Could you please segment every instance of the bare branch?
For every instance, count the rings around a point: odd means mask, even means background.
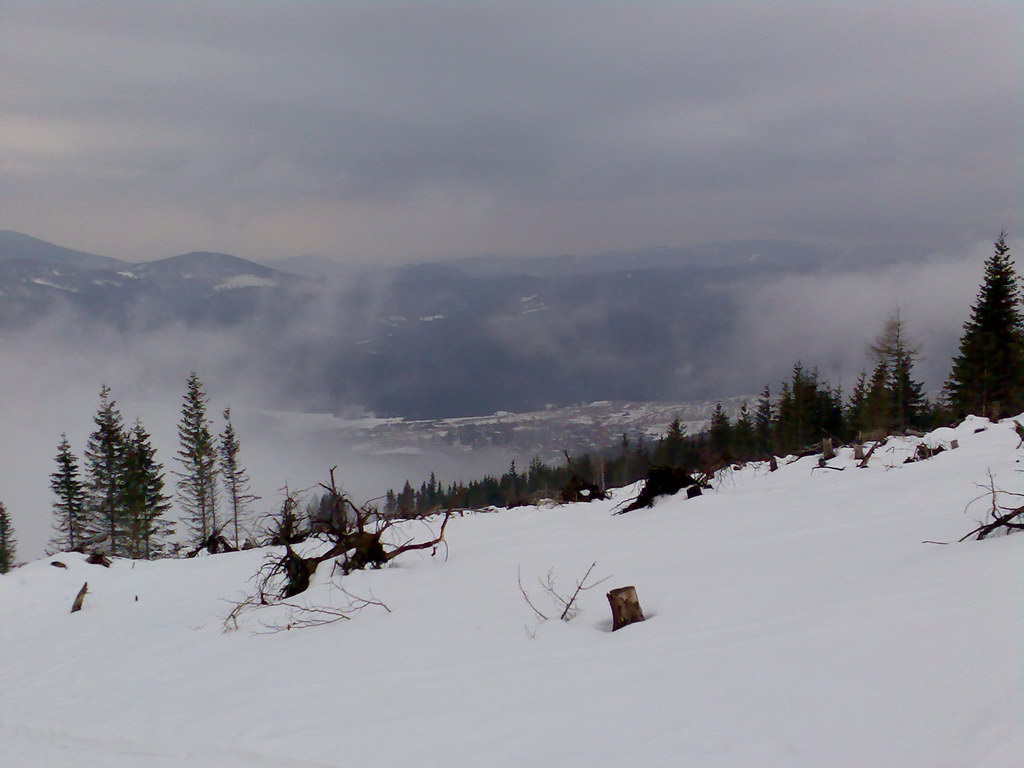
[[[523,597],[526,602],[540,620],[545,621],[549,618],[539,610],[532,602],[529,595],[522,584],[521,575],[521,566],[517,571],[518,586]]]

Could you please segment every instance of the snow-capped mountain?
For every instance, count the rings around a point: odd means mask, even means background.
[[[680,402],[754,391],[786,374],[793,360],[762,359],[756,365],[738,352],[750,334],[741,325],[752,288],[769,280],[838,268],[835,255],[797,244],[749,241],[686,249],[665,249],[534,259],[490,257],[346,272],[342,280],[304,278],[226,254],[198,252],[145,263],[96,263],[95,257],[24,238],[30,246],[17,250],[17,237],[0,262],[0,327],[22,327],[58,311],[60,325],[115,330],[131,338],[160,329],[215,331],[221,347],[242,350],[247,380],[270,382],[269,406],[288,410],[349,411],[358,408],[378,415],[425,419],[479,416],[499,411],[526,412],[599,401]]]

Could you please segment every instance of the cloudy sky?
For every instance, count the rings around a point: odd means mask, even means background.
[[[360,261],[404,261],[477,253],[574,253],[747,237],[773,237],[847,248],[882,242],[948,251],[1019,228],[1022,72],[1020,46],[1024,6],[1016,2],[592,2],[256,2],[3,0],[0,17],[0,226],[81,249],[137,260],[208,248],[259,259],[310,252]]]

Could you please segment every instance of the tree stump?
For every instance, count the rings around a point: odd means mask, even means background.
[[[777,460],[774,454],[769,455],[769,471],[773,472],[778,470],[778,465]]]
[[[613,622],[612,631],[615,631],[632,623],[644,621],[644,616],[634,586],[628,586],[611,590],[607,595],[611,610]]]
[[[833,459],[835,456],[833,441],[830,437],[822,438],[821,445],[823,457],[826,461]]]
[[[864,448],[862,442],[859,441],[854,444],[854,459],[857,461],[862,461],[864,458]]]
[[[79,591],[74,601],[70,612],[73,613],[81,610],[87,590],[87,582],[85,582]]]

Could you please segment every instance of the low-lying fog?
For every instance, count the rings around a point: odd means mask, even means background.
[[[151,433],[173,491],[179,408],[187,374],[197,370],[211,398],[209,415],[217,432],[222,426],[221,411],[230,405],[242,444],[242,459],[262,500],[255,504],[258,513],[268,512],[280,501],[282,488],[313,488],[336,465],[341,484],[359,501],[372,498],[410,478],[416,485],[433,470],[445,482],[503,470],[510,457],[498,452],[369,455],[359,452],[333,416],[273,412],[276,383],[249,373],[248,358],[273,354],[273,338],[258,350],[238,348],[234,334],[170,329],[127,338],[115,332],[73,326],[56,316],[26,332],[6,334],[0,341],[0,392],[0,496],[12,516],[21,560],[40,556],[51,531],[49,476],[60,433],[65,432],[80,457],[97,407],[100,385],[108,384],[128,425],[139,417]],[[734,338],[717,352],[716,362],[697,377],[715,385],[722,397],[757,392],[765,382],[776,388],[798,358],[848,391],[860,370],[868,366],[864,345],[879,331],[888,314],[899,307],[910,338],[923,346],[917,375],[933,393],[941,386],[992,245],[983,242],[969,253],[865,271],[787,277],[747,288]]]

